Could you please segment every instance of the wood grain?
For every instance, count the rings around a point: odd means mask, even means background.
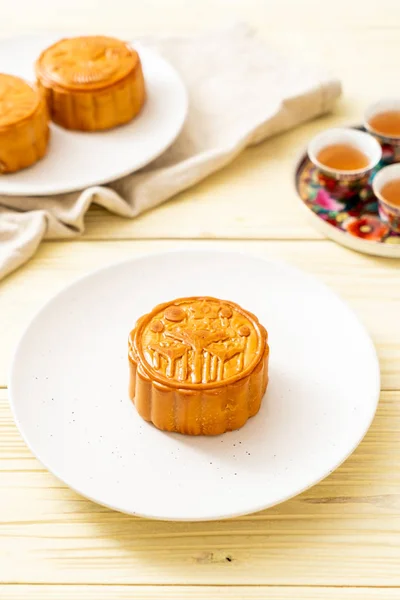
[[[0,586],[0,597],[9,600],[25,600],[29,598],[33,600],[69,600],[74,597],[83,600],[156,600],[207,600],[211,598],[225,600],[366,600],[399,600],[399,589],[385,589],[347,588],[307,587],[245,586],[134,586],[127,585],[117,586],[112,585],[102,586],[95,585],[91,586],[70,585],[66,586],[48,585],[12,585]]]

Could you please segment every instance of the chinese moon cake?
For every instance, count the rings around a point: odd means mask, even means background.
[[[234,303],[207,297],[189,297],[159,305],[139,319],[129,337],[130,395],[140,416],[162,430],[177,432],[190,435],[216,435],[242,427],[250,417],[258,413],[268,382],[268,364],[269,352],[267,332],[255,316]]]
[[[20,78],[6,74],[0,74],[0,173],[11,173],[30,166],[37,162],[46,154],[49,137],[48,115],[45,101],[39,91]]]
[[[51,117],[54,122],[67,129],[86,131],[92,131],[109,129],[129,122],[140,112],[145,100],[145,87],[141,63],[138,53],[126,43],[114,38],[103,36],[83,36],[61,40],[48,48],[40,55],[36,63],[36,73],[38,84],[44,92]]]

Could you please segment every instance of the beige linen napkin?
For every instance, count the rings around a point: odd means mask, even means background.
[[[91,203],[95,203],[118,215],[133,218],[144,211],[154,207],[232,161],[246,146],[257,143],[270,136],[288,129],[330,110],[341,91],[340,83],[317,68],[282,59],[262,43],[251,29],[243,25],[235,25],[218,32],[189,37],[146,37],[139,40],[158,52],[174,65],[185,83],[189,97],[189,112],[184,128],[176,141],[163,155],[141,170],[107,186],[94,187],[78,192],[50,197],[22,197],[0,196],[0,279],[28,260],[35,252],[42,239],[74,238],[84,232],[84,217]]]

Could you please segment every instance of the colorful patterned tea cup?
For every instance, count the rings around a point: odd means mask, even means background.
[[[363,124],[365,129],[378,140],[382,147],[383,153],[388,155],[396,162],[400,162],[400,136],[390,136],[380,133],[372,128],[369,122],[376,115],[388,111],[400,111],[400,98],[388,98],[380,100],[380,101],[369,106],[366,111],[364,117],[364,122]]]
[[[356,195],[359,191],[367,182],[372,169],[378,164],[382,156],[382,148],[375,138],[369,134],[361,131],[349,128],[335,128],[321,132],[314,137],[309,144],[308,149],[308,155],[312,163],[317,167],[319,184],[326,189],[332,197],[346,199]],[[341,144],[350,145],[356,148],[365,154],[369,160],[367,167],[361,169],[351,170],[341,170],[328,167],[320,162],[317,157],[321,151],[326,147],[335,144]]]
[[[373,191],[378,201],[378,207],[379,215],[382,221],[388,224],[391,230],[397,233],[400,233],[400,207],[392,204],[386,200],[384,196],[382,196],[381,192],[384,185],[389,182],[400,178],[400,164],[392,164],[394,165],[387,166],[380,170],[375,176],[372,183]]]

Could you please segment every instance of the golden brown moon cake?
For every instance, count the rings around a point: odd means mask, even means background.
[[[268,382],[268,367],[269,349],[267,341],[267,332],[255,316],[234,303],[209,297],[189,297],[158,305],[149,313],[139,319],[129,337],[130,395],[141,417],[163,430],[192,435],[216,435],[242,427],[250,417],[258,413]]]
[[[6,74],[0,74],[0,173],[11,173],[30,166],[43,157],[46,153],[49,137],[48,115],[45,102],[39,91],[20,78]]]
[[[145,100],[145,87],[141,63],[138,53],[126,43],[114,38],[103,36],[84,36],[60,40],[41,54],[36,63],[36,74],[39,86],[44,92],[52,120],[62,127],[73,130],[92,131],[108,129],[129,122],[140,112]]]

